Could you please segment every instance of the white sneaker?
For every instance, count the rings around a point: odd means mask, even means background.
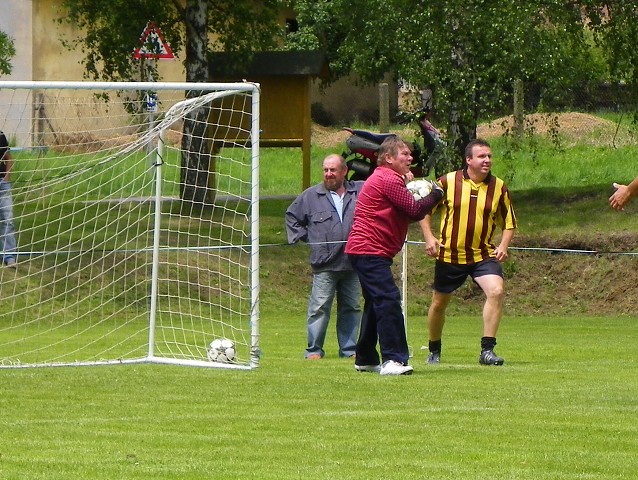
[[[389,360],[383,363],[379,371],[380,375],[409,375],[413,373],[413,367],[408,365],[403,364],[392,360]]]
[[[354,365],[355,370],[359,371],[360,372],[368,372],[379,373],[381,369],[381,365],[358,365]]]

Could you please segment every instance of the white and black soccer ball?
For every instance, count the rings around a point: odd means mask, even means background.
[[[416,179],[409,182],[406,186],[413,196],[415,200],[419,200],[425,197],[431,193],[433,187],[432,182],[427,180],[421,179]]]
[[[207,357],[209,361],[221,363],[233,363],[236,359],[236,354],[235,345],[233,341],[227,338],[219,338],[212,341],[209,346],[207,353]]]

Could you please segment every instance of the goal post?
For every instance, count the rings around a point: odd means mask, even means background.
[[[0,252],[4,255],[17,255],[16,268],[0,265],[0,368],[47,366],[139,363],[146,362],[252,370],[259,365],[259,86],[251,83],[59,82],[0,82],[0,127],[9,141],[13,164],[10,181],[17,252],[5,251],[6,222],[0,225]],[[226,356],[211,356],[210,343],[225,338],[232,347]],[[185,199],[179,195],[190,188],[205,194]]]

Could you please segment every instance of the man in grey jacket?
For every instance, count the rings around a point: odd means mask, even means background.
[[[313,281],[307,315],[307,328],[308,346],[305,352],[305,358],[311,360],[321,359],[325,354],[323,347],[330,318],[330,314],[335,293],[337,297],[337,323],[336,328],[340,357],[354,357],[361,315],[360,302],[361,290],[357,275],[353,270],[344,251],[345,243],[352,227],[355,204],[363,182],[351,182],[346,179],[347,167],[344,159],[340,155],[333,154],[326,157],[323,162],[323,182],[307,189],[299,195],[286,211],[285,219],[288,242],[292,244],[302,240],[310,245],[310,262],[313,274]]]

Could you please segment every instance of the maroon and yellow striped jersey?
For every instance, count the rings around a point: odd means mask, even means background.
[[[435,210],[441,212],[440,239],[441,246],[438,259],[443,262],[455,264],[470,264],[494,257],[495,247],[492,240],[496,226],[502,229],[515,229],[517,225],[509,191],[502,180],[491,174],[481,183],[476,183],[469,178],[466,170],[458,170],[447,174],[439,179],[446,195]]]

